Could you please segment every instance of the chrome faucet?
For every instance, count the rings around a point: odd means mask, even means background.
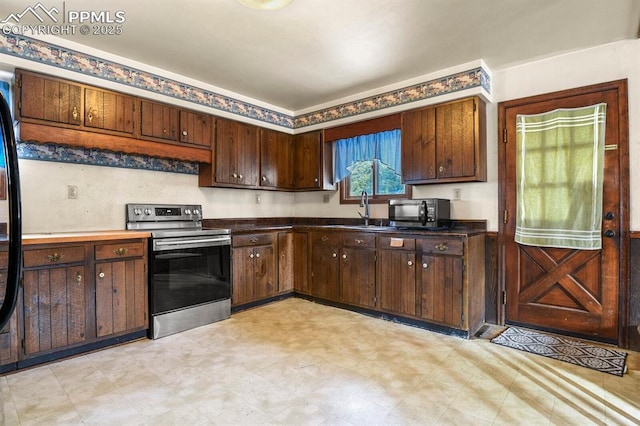
[[[369,225],[370,211],[369,203],[369,199],[368,195],[366,191],[362,191],[361,196],[360,207],[364,207],[364,214],[358,212],[359,216],[364,219],[364,225],[367,226]]]

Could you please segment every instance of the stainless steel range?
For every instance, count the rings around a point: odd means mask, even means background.
[[[126,226],[128,230],[145,230],[151,233],[149,252],[149,307],[151,315],[149,337],[155,339],[230,317],[231,277],[230,231],[226,229],[202,229],[202,209],[201,205],[143,204],[126,204]]]

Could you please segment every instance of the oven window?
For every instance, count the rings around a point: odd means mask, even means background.
[[[192,248],[164,251],[154,253],[152,269],[151,297],[153,314],[159,314],[214,301],[231,298],[230,277],[230,245],[212,247]]]

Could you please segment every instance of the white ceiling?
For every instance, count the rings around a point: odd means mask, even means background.
[[[233,0],[134,0],[40,0],[44,6],[87,11],[125,11],[126,20],[122,26],[123,34],[115,36],[76,35],[67,37],[76,42],[166,70],[284,108],[293,112],[361,92],[480,59],[492,70],[565,52],[637,37],[640,21],[640,0],[294,0],[289,7],[276,11],[258,11],[246,8]],[[37,1],[1,0],[0,5],[0,20],[29,6],[35,6]]]

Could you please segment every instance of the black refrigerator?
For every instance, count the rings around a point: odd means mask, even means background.
[[[4,166],[6,174],[6,192],[9,210],[7,227],[8,235],[8,262],[6,286],[0,283],[0,300],[4,300],[0,309],[0,332],[6,326],[15,308],[17,299],[22,253],[21,249],[22,231],[21,202],[18,163],[16,148],[16,140],[13,128],[13,122],[9,105],[5,95],[0,92],[0,113],[2,140],[2,154],[4,158]]]

